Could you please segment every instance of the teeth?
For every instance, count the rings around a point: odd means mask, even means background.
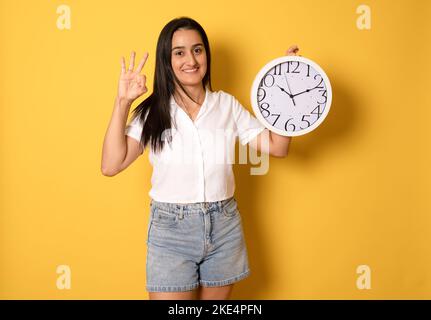
[[[190,73],[188,72],[193,72],[197,71],[197,68],[193,69],[185,70],[182,71],[186,72]]]

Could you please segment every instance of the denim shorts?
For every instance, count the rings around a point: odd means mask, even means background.
[[[211,287],[228,285],[243,279],[250,274],[246,245],[243,232],[242,220],[235,197],[220,201],[182,204],[159,202],[151,200],[151,211],[147,234],[146,289],[150,292],[169,292],[190,291],[200,286]]]

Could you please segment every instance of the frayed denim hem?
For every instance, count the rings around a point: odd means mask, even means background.
[[[250,269],[248,269],[248,270],[235,277],[224,280],[218,281],[210,281],[200,280],[200,284],[205,287],[212,287],[223,286],[231,284],[235,282],[237,282],[249,276],[251,272],[250,273]]]
[[[147,285],[146,288],[148,292],[177,292],[190,291],[196,289],[199,285],[199,283],[195,283],[195,284],[183,286],[163,286],[151,285]]]

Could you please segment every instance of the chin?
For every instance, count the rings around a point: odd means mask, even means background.
[[[179,79],[180,83],[184,86],[197,86],[202,85],[202,82],[203,78],[200,79],[196,81],[190,81],[190,79]]]
[[[180,74],[180,77],[177,73],[176,75],[181,84],[185,86],[196,86],[203,83],[202,82],[202,81],[205,75],[206,74],[198,74],[191,76],[187,76],[189,75],[184,76],[184,74]]]

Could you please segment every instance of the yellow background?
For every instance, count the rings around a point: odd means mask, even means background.
[[[112,112],[120,69],[120,57],[124,55],[128,64],[130,50],[136,50],[139,59],[146,50],[151,54],[144,69],[150,91],[153,83],[156,41],[162,28],[169,20],[182,15],[190,16],[202,24],[209,37],[213,58],[213,89],[226,91],[234,95],[251,111],[249,92],[255,75],[267,62],[283,54],[290,45],[297,44],[302,55],[316,61],[327,73],[333,86],[333,103],[326,121],[310,134],[293,138],[289,156],[283,159],[271,158],[269,173],[263,176],[250,176],[251,165],[235,165],[236,195],[243,219],[252,275],[235,286],[232,299],[431,299],[430,172],[430,35],[431,1],[405,0],[355,1],[351,0],[187,1],[2,1],[0,5],[0,95],[0,176],[0,299],[147,299],[145,287],[146,231],[148,221],[151,166],[148,161],[148,151],[126,170],[113,178],[102,176],[100,169],[102,142]],[[71,290],[56,289],[57,265],[69,265],[73,274]],[[371,7],[371,30],[358,30],[356,9],[361,3]],[[63,3],[71,8],[71,30],[58,30],[56,9]],[[364,264],[371,268],[371,290],[358,290],[356,268]]]

